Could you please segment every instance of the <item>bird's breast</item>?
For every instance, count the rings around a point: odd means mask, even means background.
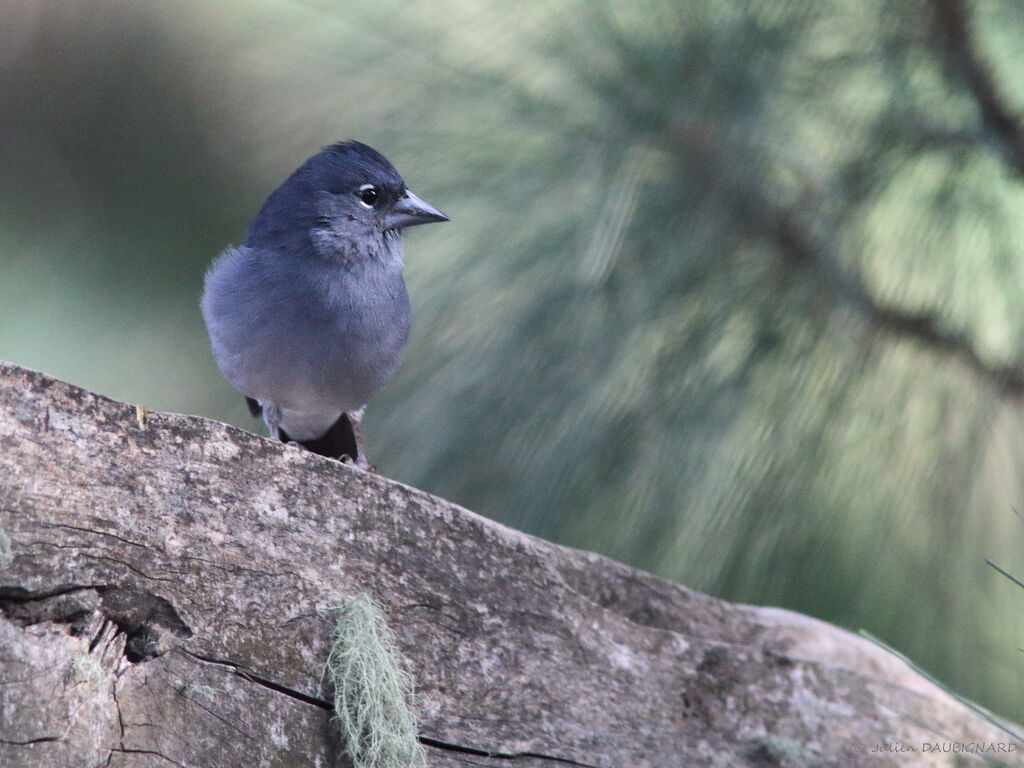
[[[246,395],[284,408],[313,414],[353,410],[365,405],[396,372],[409,334],[410,302],[398,264],[377,263],[351,270],[314,259],[285,259],[272,252],[244,248],[229,250],[215,263],[207,277],[203,309],[209,327],[215,356],[227,379]]]
[[[361,272],[333,276],[326,290],[321,295],[322,305],[318,310],[319,322],[314,322],[317,338],[305,362],[312,382],[329,398],[349,401],[349,407],[359,407],[371,399],[395,373],[400,363],[410,330],[410,304],[408,294],[400,272],[366,269]]]

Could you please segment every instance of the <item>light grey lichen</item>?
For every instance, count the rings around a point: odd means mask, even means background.
[[[0,527],[0,568],[5,568],[11,565],[13,561],[13,556],[11,539],[4,530]]]
[[[337,607],[337,621],[325,671],[333,685],[335,717],[348,752],[356,768],[427,768],[426,754],[418,739],[418,723],[412,704],[413,681],[405,658],[398,648],[387,622],[383,607],[366,594],[341,599]]]

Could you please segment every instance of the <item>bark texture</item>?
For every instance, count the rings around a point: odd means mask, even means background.
[[[13,365],[0,364],[0,765],[10,768],[104,766],[324,766],[347,765],[334,729],[322,674],[333,627],[332,605],[342,596],[366,592],[388,607],[389,621],[416,678],[423,739],[432,766],[658,768],[669,766],[882,766],[983,764],[979,756],[922,750],[924,744],[1001,746],[990,756],[1020,765],[1017,744],[871,642],[827,624],[783,610],[727,604],[595,555],[537,540],[410,487],[202,418],[146,412]],[[875,752],[887,744],[917,751]]]

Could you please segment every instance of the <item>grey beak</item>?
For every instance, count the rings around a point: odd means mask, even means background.
[[[443,213],[415,195],[407,189],[405,195],[397,201],[386,215],[385,220],[385,228],[392,230],[399,230],[407,227],[434,222],[449,221],[448,217]]]

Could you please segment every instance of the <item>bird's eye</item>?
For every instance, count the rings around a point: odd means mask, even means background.
[[[378,192],[375,186],[369,184],[365,184],[359,188],[357,194],[361,202],[368,207],[373,207],[377,201],[378,197]]]

